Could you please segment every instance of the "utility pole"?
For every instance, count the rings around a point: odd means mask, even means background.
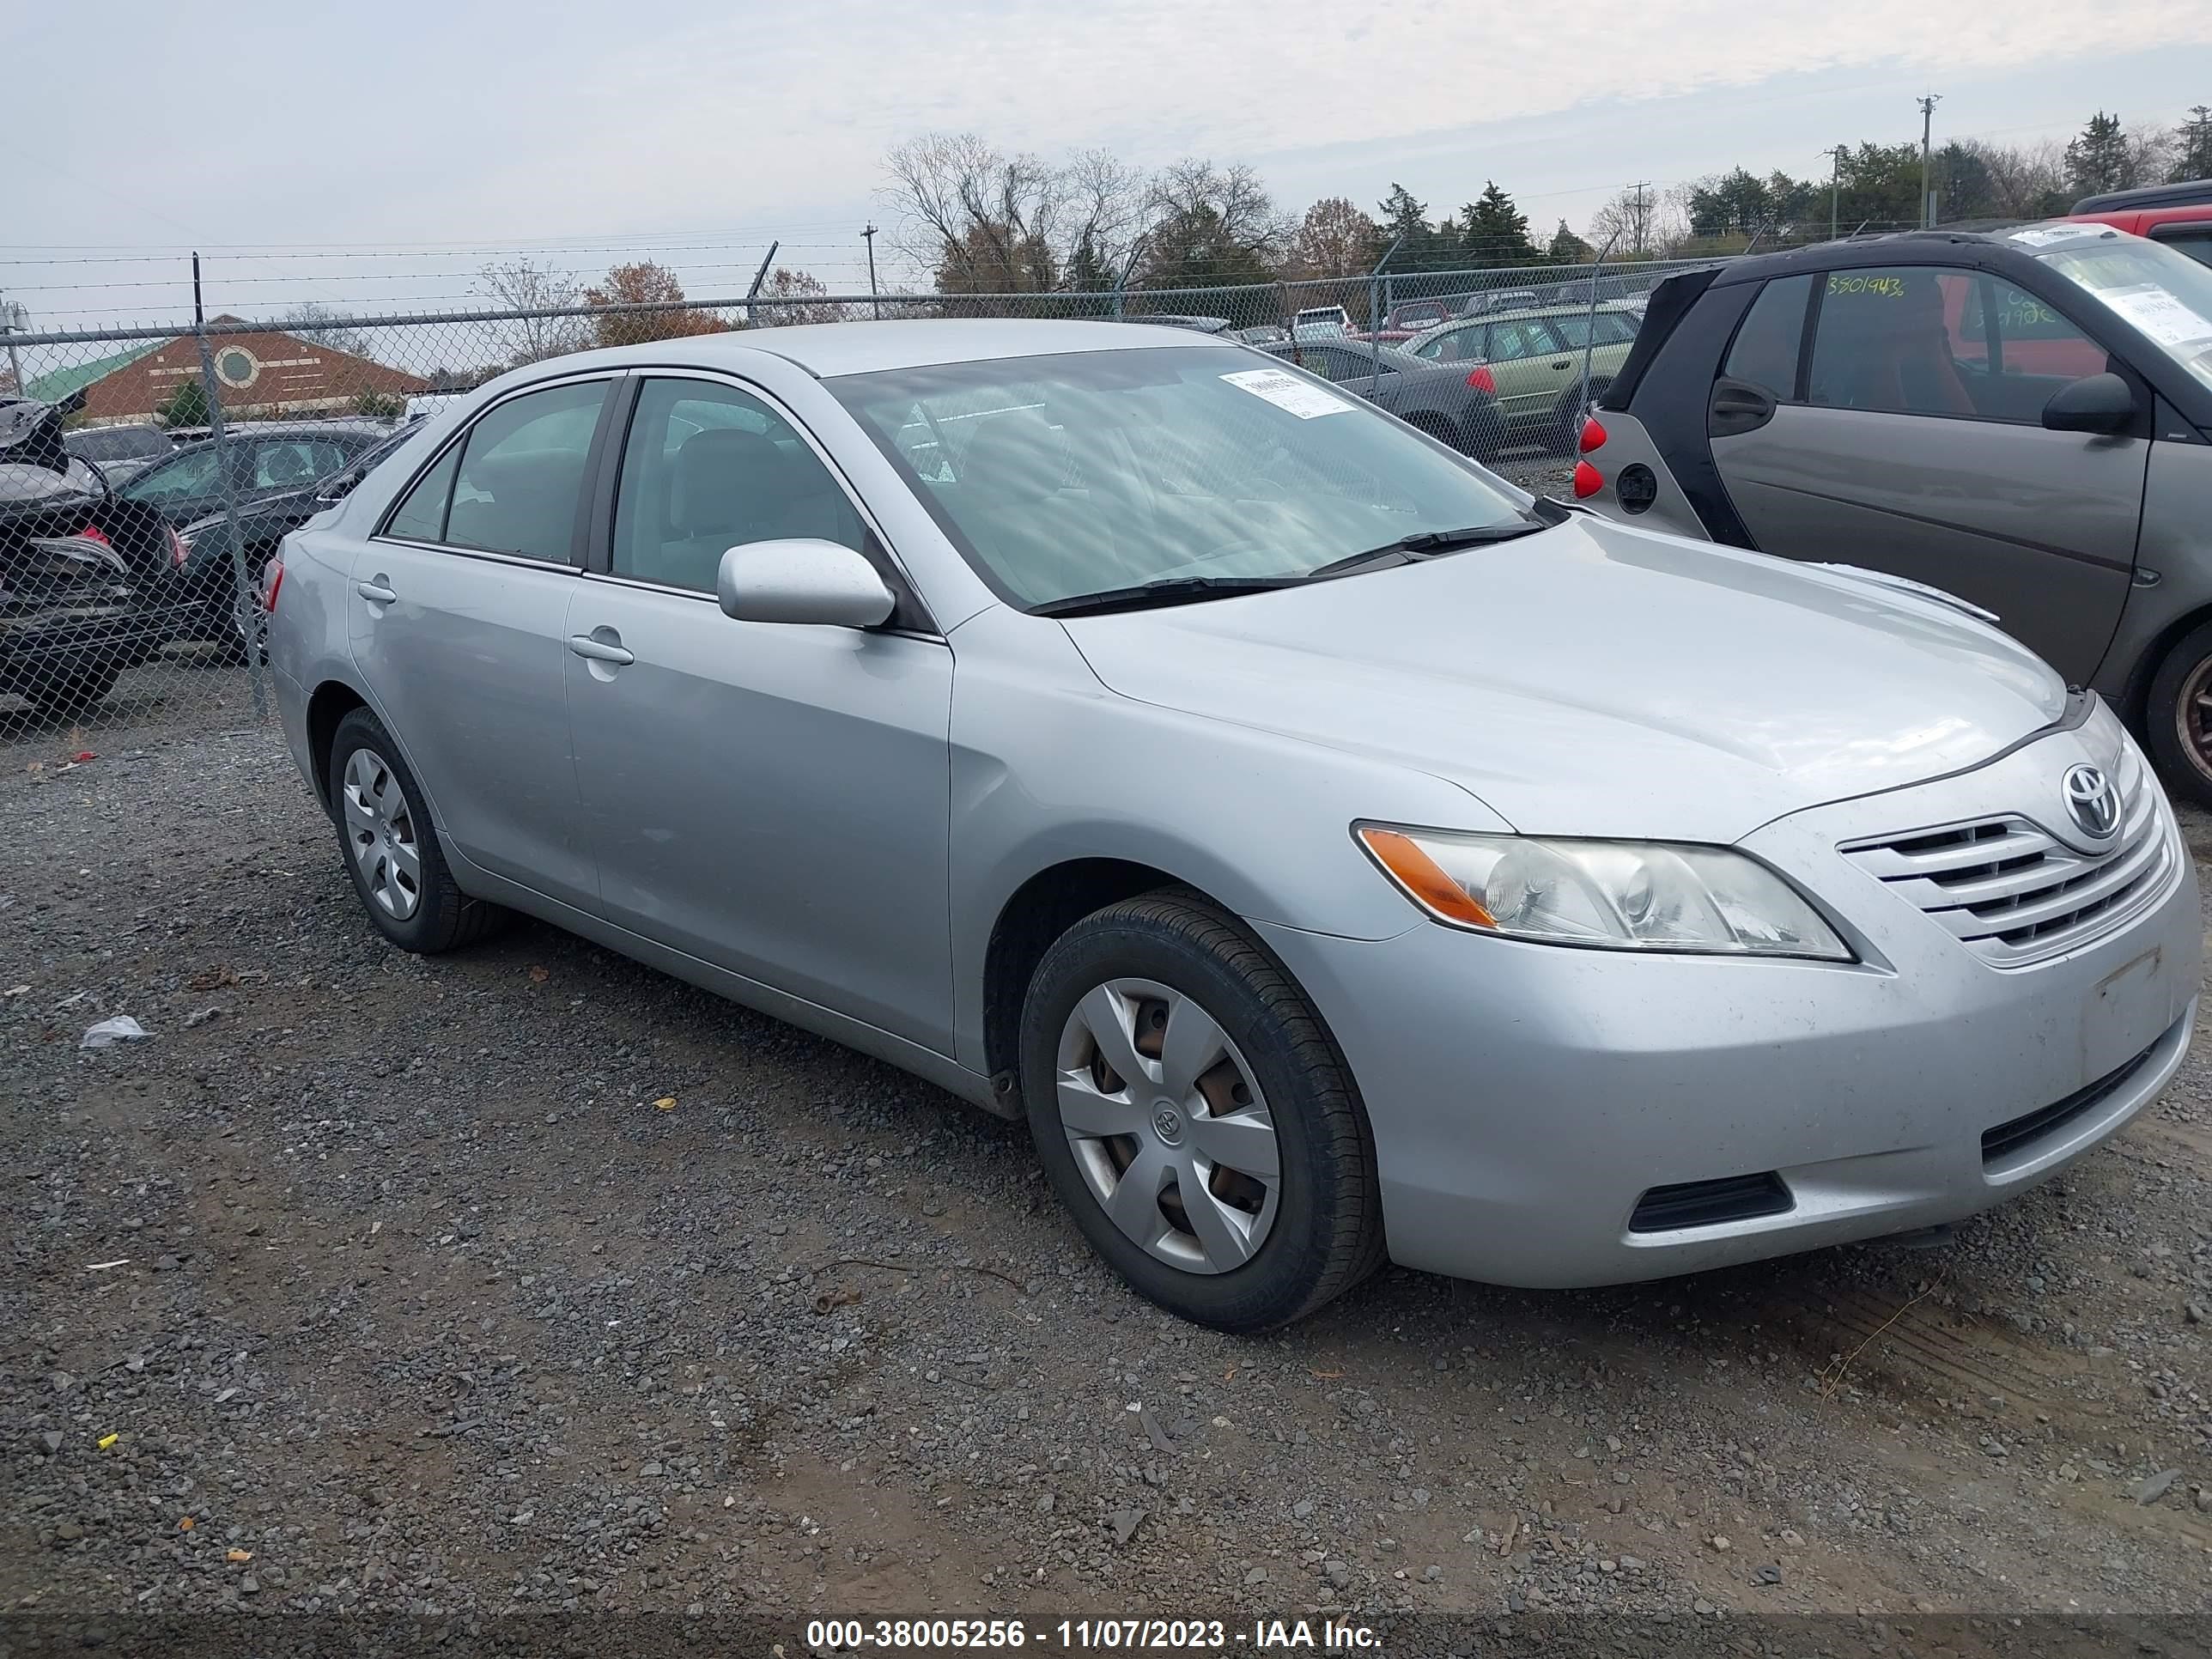
[[[1848,153],[1847,146],[1838,144],[1826,152],[1832,160],[1831,240],[1837,240],[1838,235],[1839,218],[1840,165]]]
[[[0,301],[0,335],[7,335],[7,352],[12,392],[18,397],[28,397],[28,393],[24,382],[14,334],[27,331],[28,316],[23,307],[15,302]]]
[[[871,222],[865,227],[862,233],[866,246],[870,290],[874,317],[880,320],[881,312],[872,245],[873,237],[878,234],[878,228]]]
[[[1923,94],[1917,101],[1923,118],[1922,155],[1920,223],[1923,229],[1932,228],[1934,216],[1930,186],[1930,167],[1932,113],[1935,104],[1941,100],[1942,94]]]
[[[1628,187],[1634,191],[1634,202],[1631,219],[1631,253],[1635,257],[1641,258],[1646,252],[1647,212],[1645,206],[1645,192],[1650,187],[1650,181],[1639,181]]]

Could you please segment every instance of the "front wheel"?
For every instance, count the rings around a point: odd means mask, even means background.
[[[2147,698],[2145,720],[2150,751],[2172,789],[2202,805],[2212,806],[2212,623],[2204,623],[2186,635],[2169,651],[2153,677]]]
[[[1303,994],[1231,919],[1192,894],[1169,890],[1111,906],[1085,919],[1052,945],[1033,976],[1023,1014],[1020,1076],[1029,1121],[1045,1171],[1091,1244],[1139,1292],[1180,1317],[1231,1333],[1258,1332],[1297,1320],[1358,1282],[1382,1261],[1383,1237],[1370,1129],[1346,1066]]]

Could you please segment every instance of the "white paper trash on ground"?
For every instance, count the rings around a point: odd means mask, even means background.
[[[134,1018],[127,1015],[114,1017],[97,1022],[84,1031],[79,1045],[81,1049],[103,1048],[117,1042],[143,1040],[150,1035]]]

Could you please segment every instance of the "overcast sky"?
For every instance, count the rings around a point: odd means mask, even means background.
[[[1638,178],[1664,185],[1740,164],[1819,176],[1829,143],[1918,137],[1916,93],[1940,91],[1936,136],[2063,137],[2098,106],[2166,125],[2212,96],[2212,4],[2204,0],[1591,0],[1553,9],[1414,0],[1098,0],[1038,4],[1016,0],[663,0],[620,4],[408,0],[342,9],[298,1],[0,0],[0,57],[10,88],[55,117],[13,125],[0,223],[0,287],[47,327],[167,319],[186,298],[180,249],[208,250],[212,305],[247,313],[311,299],[343,305],[464,304],[487,251],[560,243],[559,261],[590,273],[641,249],[678,268],[693,295],[742,292],[769,237],[838,290],[863,286],[860,224],[886,211],[873,198],[886,145],[924,131],[974,129],[1003,147],[1053,153],[1102,144],[1138,164],[1199,155],[1256,164],[1286,207],[1340,193],[1370,208],[1396,179],[1446,214],[1495,176],[1545,234]]]

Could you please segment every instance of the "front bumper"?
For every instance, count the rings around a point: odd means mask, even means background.
[[[2161,890],[2101,938],[2030,967],[1996,969],[1837,852],[1838,842],[2010,807],[2080,745],[2063,732],[1960,779],[1796,814],[1767,825],[1741,843],[1829,902],[1865,960],[1847,965],[1574,950],[1473,935],[1424,921],[1386,941],[1358,941],[1262,924],[1256,929],[1317,1003],[1346,1056],[1372,1121],[1389,1253],[1404,1266],[1529,1287],[1591,1285],[1655,1278],[1954,1221],[2001,1202],[2082,1157],[2156,1097],[2186,1054],[2196,1012],[2203,944],[2195,875],[2169,811],[2159,817],[2178,854]],[[1782,1212],[1653,1232],[1630,1230],[1639,1198],[1657,1187],[1778,1174],[1791,1202]],[[1984,1145],[1984,1134],[2107,1084],[2059,1121]]]

